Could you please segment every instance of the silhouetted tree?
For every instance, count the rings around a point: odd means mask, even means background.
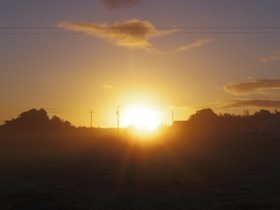
[[[51,128],[58,129],[68,128],[71,127],[71,123],[68,121],[64,121],[55,115],[55,116],[52,117],[50,121],[50,124]]]
[[[263,109],[259,111],[254,114],[254,118],[261,121],[266,120],[272,117],[273,115],[270,111],[266,110],[263,110]]]
[[[203,109],[198,111],[194,114],[190,116],[189,121],[189,122],[194,123],[200,123],[198,124],[202,123],[205,124],[206,122],[206,124],[211,122],[212,123],[218,119],[218,115],[211,109],[207,108],[208,109]]]
[[[31,129],[46,128],[48,124],[49,119],[47,115],[47,112],[43,109],[38,110],[34,109],[31,109],[31,110],[22,113],[15,119],[13,119],[5,122],[4,126],[9,128],[26,129]]]
[[[3,127],[8,129],[15,130],[37,131],[55,129],[59,129],[72,127],[70,122],[61,120],[59,117],[55,116],[50,119],[49,118],[46,111],[43,109],[38,110],[34,109],[21,113],[16,119],[9,120],[4,123]]]
[[[212,109],[206,108],[208,109],[203,109],[196,112],[195,114],[191,115],[188,121],[189,125],[189,132],[195,135],[196,136],[202,137],[205,136],[211,136],[217,134],[219,130],[219,117]]]

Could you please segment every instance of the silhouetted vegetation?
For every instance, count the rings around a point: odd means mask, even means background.
[[[277,111],[273,112],[273,113],[267,110],[261,110],[256,112],[252,115],[250,115],[246,112],[242,115],[232,115],[227,113],[223,114],[216,114],[213,110],[209,109],[203,109],[198,111],[190,117],[187,121],[179,122],[178,125],[175,121],[174,128],[178,130],[178,135],[184,133],[188,135],[199,135],[203,138],[211,136],[215,137],[232,136],[239,136],[248,134],[263,135],[271,136],[275,135],[274,131],[277,131],[277,128],[268,127],[263,126],[264,124],[273,119],[279,119],[278,121],[280,122],[280,113]]]
[[[179,122],[175,122],[173,128],[182,129],[177,132],[188,133],[192,133],[199,132],[206,135],[211,133],[216,135],[231,134],[239,134],[246,131],[257,132],[259,131],[263,124],[271,119],[280,117],[280,113],[276,109],[273,113],[267,110],[261,110],[250,115],[245,111],[243,115],[228,114],[228,113],[221,114],[217,114],[211,109],[203,109],[198,111],[194,114],[190,116],[188,120]],[[74,128],[69,121],[65,121],[56,116],[49,118],[46,111],[43,109],[38,110],[34,109],[30,110],[22,113],[15,119],[5,121],[4,125],[0,126],[0,130],[13,131],[24,131],[29,132],[48,131],[54,131],[63,130],[67,129]],[[162,127],[165,129],[167,127]]]
[[[43,109],[38,110],[34,109],[31,109],[31,110],[21,113],[16,119],[8,120],[3,123],[5,124],[1,126],[2,130],[9,131],[17,132],[21,131],[30,132],[54,131],[55,130],[68,129],[72,127],[70,122],[69,121],[65,121],[56,116],[54,116],[50,119],[47,114],[47,112]]]

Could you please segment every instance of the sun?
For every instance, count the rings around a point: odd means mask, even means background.
[[[136,128],[139,130],[146,130],[150,131],[155,130],[160,126],[159,112],[153,110],[145,107],[133,106],[135,107],[131,107],[127,108],[125,112],[123,117],[123,121],[124,127],[129,127],[131,126]]]

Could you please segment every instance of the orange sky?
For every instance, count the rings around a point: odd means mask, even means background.
[[[259,109],[279,109],[280,105],[279,91],[280,87],[279,70],[280,59],[279,24],[279,1],[254,0],[256,1],[206,0],[164,0],[160,1],[136,0],[85,0],[81,2],[70,0],[39,2],[24,2],[17,0],[2,0],[0,4],[0,41],[1,45],[0,54],[0,123],[16,117],[22,112],[32,108],[45,108],[50,116],[56,115],[78,126],[90,126],[90,109],[94,112],[93,125],[101,127],[116,127],[116,107],[121,105],[121,113],[125,113],[130,106],[146,106],[160,113],[160,120],[166,124],[171,124],[171,112],[174,111],[176,120],[183,120],[200,108],[211,108],[217,112],[242,113],[244,109],[252,111]]]

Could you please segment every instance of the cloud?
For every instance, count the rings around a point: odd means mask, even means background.
[[[280,55],[276,56],[277,55],[273,56],[272,56],[260,58],[260,62],[265,63],[273,62],[276,61],[280,61]]]
[[[177,31],[174,29],[162,31],[158,30],[148,21],[144,21],[136,19],[132,19],[127,21],[121,22],[116,22],[110,25],[105,23],[99,24],[92,22],[88,22],[80,24],[75,24],[70,22],[64,21],[59,23],[57,27],[68,30],[76,32],[82,32],[89,35],[105,39],[111,43],[115,45],[120,46],[131,48],[146,49],[153,48],[151,43],[149,42],[150,38],[154,37],[158,37],[169,34],[175,33]]]
[[[225,102],[223,108],[230,108],[247,107],[266,108],[280,108],[280,100],[265,100],[259,99],[245,100],[235,99],[237,100],[233,100]]]
[[[103,5],[108,9],[110,10],[114,10],[124,7],[132,7],[138,5],[140,2],[140,0],[102,0]]]
[[[280,51],[276,51],[273,53],[275,54],[267,57],[263,57],[258,60],[263,63],[268,63],[273,62],[280,61],[280,54],[279,56],[280,52]]]
[[[280,79],[259,79],[261,80],[256,80],[248,82],[230,84],[224,87],[224,90],[232,94],[237,95],[246,95],[258,93],[258,94],[263,93],[266,91],[273,90],[279,90],[280,88]]]
[[[202,46],[209,43],[213,42],[213,40],[211,39],[202,39],[200,40],[199,40],[191,44],[183,46],[175,50],[177,51],[174,52],[181,52],[190,50],[201,47]]]
[[[102,87],[106,89],[116,89],[118,88],[111,85],[107,84],[106,85],[105,83]]]
[[[174,106],[169,106],[168,109],[174,110],[175,109],[190,110],[196,110],[198,109],[193,107],[187,106],[183,106],[185,105],[179,106],[178,106],[172,105]]]

